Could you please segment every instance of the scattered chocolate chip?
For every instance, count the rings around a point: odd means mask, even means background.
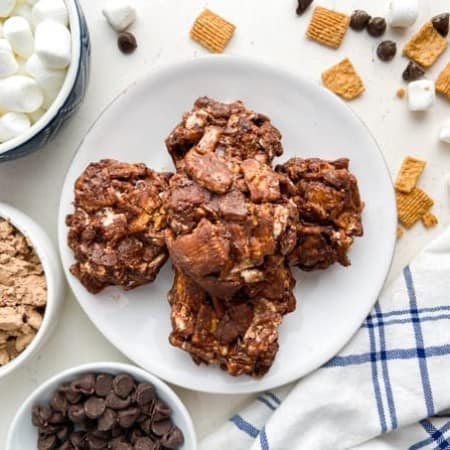
[[[64,414],[67,412],[68,404],[67,398],[64,394],[60,392],[56,392],[51,401],[51,407],[56,411],[58,411]]]
[[[153,440],[151,438],[147,437],[143,437],[138,439],[134,445],[134,450],[155,450],[155,444]]]
[[[360,31],[364,29],[367,25],[371,17],[366,11],[360,10],[355,10],[351,16],[350,25],[351,28],[356,31]]]
[[[153,420],[155,421],[159,421],[167,418],[171,416],[172,412],[171,408],[164,402],[162,400],[158,400],[155,404],[153,411]]]
[[[84,407],[82,404],[78,404],[74,405],[71,405],[68,410],[68,416],[69,420],[76,424],[78,424],[82,422],[86,419],[86,415]]]
[[[113,376],[112,376],[108,374],[101,374],[96,377],[95,391],[96,395],[100,397],[106,397],[111,390],[112,390],[113,380]]]
[[[164,419],[166,420],[156,421],[158,422],[153,422],[152,425],[151,429],[154,434],[158,436],[163,436],[169,432],[173,425],[171,419]]]
[[[171,450],[173,449],[177,449],[183,445],[184,443],[184,436],[182,432],[177,426],[173,426],[171,430],[167,434],[163,436],[161,440],[161,444],[166,448]]]
[[[140,411],[139,409],[135,407],[131,407],[131,408],[119,411],[118,416],[118,421],[119,425],[123,428],[130,428],[135,423],[137,419],[140,415]]]
[[[155,397],[155,389],[153,385],[146,383],[142,383],[137,386],[136,391],[136,402],[141,406],[143,406],[149,404]]]
[[[403,80],[408,82],[410,81],[414,81],[420,78],[425,74],[425,70],[419,65],[416,63],[412,61],[410,61],[407,66],[402,75]]]
[[[76,392],[81,392],[82,394],[89,395],[93,394],[95,389],[96,377],[94,374],[88,373],[90,374],[84,374],[80,376],[71,383],[71,389]]]
[[[385,62],[391,61],[394,57],[396,53],[397,49],[396,43],[392,41],[388,40],[384,41],[383,41],[378,45],[377,50],[377,55],[379,59]]]
[[[313,0],[298,0],[298,5],[296,11],[297,15],[302,15],[308,8],[311,4],[312,4]]]
[[[387,25],[385,19],[381,17],[372,17],[368,22],[366,27],[369,34],[374,37],[379,37],[383,35],[385,33]]]
[[[97,397],[91,396],[93,397],[88,398],[84,405],[84,409],[87,417],[91,419],[97,419],[101,416],[102,416],[105,411],[106,407],[104,398]]]
[[[135,36],[131,33],[127,31],[126,31],[119,33],[118,40],[118,46],[122,53],[126,54],[130,54],[134,52],[138,46],[137,43]]]
[[[38,441],[38,450],[52,450],[57,448],[58,442],[57,437],[54,435],[40,435]]]
[[[431,21],[436,31],[444,37],[448,36],[449,30],[449,24],[450,14],[448,13],[443,13],[438,15],[437,15],[432,18]]]
[[[112,392],[106,397],[105,401],[107,407],[115,410],[119,410],[127,408],[131,403],[131,398],[127,398],[123,399],[117,395],[113,392]]]
[[[107,431],[112,430],[116,422],[117,418],[117,413],[113,410],[108,408],[98,420],[98,429],[100,430]]]

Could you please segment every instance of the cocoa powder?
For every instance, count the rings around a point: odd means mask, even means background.
[[[47,288],[45,276],[42,265],[31,244],[26,237],[10,224],[7,220],[0,218],[0,366],[6,364],[23,351],[31,342],[40,328],[47,300]]]

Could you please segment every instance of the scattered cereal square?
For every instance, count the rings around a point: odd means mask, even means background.
[[[397,226],[397,230],[396,234],[398,240],[399,239],[404,235],[404,229],[399,226]]]
[[[438,219],[434,214],[429,211],[422,217],[422,221],[423,225],[427,228],[430,228],[436,226],[438,223]]]
[[[191,29],[190,34],[191,38],[213,53],[222,53],[225,48],[232,37],[236,28],[234,25],[208,9],[205,9],[196,19]]]
[[[342,13],[318,6],[314,10],[311,21],[305,34],[311,39],[315,40],[320,43],[333,48],[338,48],[342,42],[350,22],[350,17]]]
[[[407,156],[404,160],[398,175],[397,180],[395,184],[395,188],[399,191],[405,193],[410,193],[416,185],[418,180],[424,169],[426,165],[426,161],[423,161],[410,156]]]
[[[415,187],[411,192],[407,194],[400,192],[396,192],[398,215],[399,219],[406,228],[410,228],[427,213],[434,204],[434,202],[422,189]]]
[[[362,80],[356,71],[350,60],[347,57],[346,59],[326,70],[322,74],[322,80],[325,86],[333,92],[347,100],[351,100],[361,95],[365,88]]]
[[[436,91],[437,91],[445,95],[450,99],[450,63],[448,63],[444,69],[441,72],[438,77],[435,84],[436,86]]]
[[[409,41],[404,48],[403,53],[408,57],[423,67],[428,68],[432,66],[441,54],[445,51],[448,46],[448,40],[442,36],[436,31],[431,22],[426,22],[422,27]]]

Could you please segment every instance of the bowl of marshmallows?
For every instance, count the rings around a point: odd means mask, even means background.
[[[89,35],[85,19],[78,0],[0,0],[0,162],[24,156],[42,147],[57,133],[63,124],[79,107],[84,97],[88,83],[90,50]]]

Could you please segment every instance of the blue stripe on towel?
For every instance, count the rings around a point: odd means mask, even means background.
[[[241,430],[251,437],[256,438],[259,434],[260,431],[248,422],[243,419],[240,415],[235,415],[229,420],[233,423]]]
[[[259,438],[260,442],[261,450],[270,450],[268,441],[265,429],[265,427],[263,427],[260,433]]]
[[[276,403],[279,405],[281,404],[281,401],[274,393],[270,392],[266,392],[263,394],[269,397]]]
[[[395,325],[400,324],[409,324],[420,319],[415,318],[407,318],[405,319],[396,319],[388,321],[383,322],[383,326]],[[450,314],[444,314],[440,315],[427,317],[421,317],[420,320],[421,323],[429,321],[447,320],[450,319]],[[379,326],[379,323],[372,323],[369,325],[366,321],[361,327],[367,328],[371,327],[373,328]]]
[[[403,271],[404,276],[410,301],[411,317],[418,319],[413,321],[413,326],[416,340],[417,350],[417,354],[419,361],[419,365],[422,381],[423,390],[426,404],[428,417],[431,417],[435,412],[433,399],[429,377],[426,355],[424,348],[424,343],[420,320],[417,309],[417,299],[411,272],[409,266],[406,266]]]
[[[433,450],[446,449],[450,449],[450,443],[445,439],[444,435],[450,428],[450,422],[447,422],[442,428],[438,430],[430,421],[426,420],[422,420],[420,423],[425,430],[431,435],[427,438],[415,444],[408,449],[411,450],[417,450],[425,447],[433,443],[439,443]]]
[[[278,407],[273,405],[268,401],[268,400],[261,396],[257,398],[258,401],[266,405],[266,406],[272,410],[274,410]]]
[[[382,318],[384,319],[388,317],[403,315],[409,315],[410,313],[410,309],[406,309],[404,310],[400,310],[392,311],[385,313],[379,313],[371,314],[371,318]],[[416,310],[419,314],[431,312],[437,312],[450,311],[450,306],[448,305],[440,305],[442,306],[428,307],[423,308]]]

